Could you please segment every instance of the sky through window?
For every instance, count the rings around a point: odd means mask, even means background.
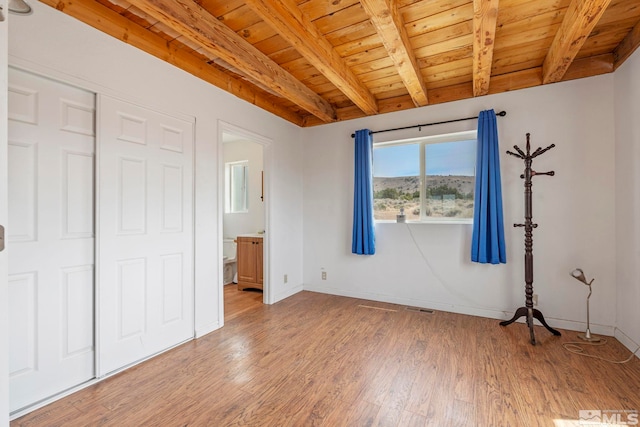
[[[475,140],[465,140],[463,141],[427,144],[425,148],[426,170],[427,175],[462,175],[471,176],[475,174]],[[374,149],[374,177],[396,177],[419,176],[419,143],[381,147]]]

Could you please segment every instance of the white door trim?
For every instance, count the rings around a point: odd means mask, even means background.
[[[273,140],[262,135],[222,120],[218,120],[218,198],[217,202],[218,218],[218,270],[219,284],[218,288],[219,296],[219,325],[224,326],[224,311],[223,288],[223,259],[222,255],[223,243],[224,197],[224,168],[223,135],[225,133],[239,136],[263,146],[263,153],[265,220],[265,244],[263,248],[264,252],[263,289],[263,303],[268,304],[274,304],[270,283],[270,259],[272,240],[271,225],[270,221],[271,213],[271,183],[272,151]]]
[[[95,93],[97,95],[105,95],[115,99],[121,100],[158,113],[168,115],[182,120],[195,122],[195,117],[189,114],[172,110],[170,105],[162,107],[154,106],[149,106],[147,102],[142,98],[113,88],[107,87],[95,82],[81,78],[57,69],[19,57],[14,54],[8,54],[8,66],[23,71],[27,72],[81,89]]]
[[[9,426],[9,358],[8,345],[9,335],[8,314],[8,264],[7,249],[0,253],[0,314],[0,340],[0,377],[0,426]],[[7,0],[0,0],[0,6],[2,6],[3,19],[0,23],[0,123],[7,124],[8,90],[8,25]],[[0,133],[0,181],[0,224],[7,228],[8,210],[8,166],[7,162],[8,150],[7,140],[8,136],[8,125],[2,125]]]

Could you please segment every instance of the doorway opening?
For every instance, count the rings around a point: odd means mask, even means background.
[[[270,145],[270,141],[258,135],[225,123],[220,123],[219,166],[219,199],[220,215],[219,234],[222,238],[221,282],[220,297],[221,324],[241,315],[255,307],[264,303],[269,303],[268,269],[268,184],[267,159]]]

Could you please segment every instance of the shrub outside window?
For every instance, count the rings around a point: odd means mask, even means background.
[[[395,221],[398,214],[403,210],[407,221],[436,222],[471,222],[473,214],[476,156],[476,131],[465,132],[374,144],[373,164],[374,202],[374,218],[378,221]]]

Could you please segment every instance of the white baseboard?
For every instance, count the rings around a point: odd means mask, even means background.
[[[503,311],[485,308],[443,303],[425,300],[412,299],[373,293],[348,291],[336,288],[319,287],[304,285],[304,290],[315,292],[382,302],[426,308],[435,310],[502,320],[509,320],[513,315],[514,311]],[[586,323],[584,322],[549,317],[544,318],[550,326],[575,331],[586,331]],[[594,324],[590,325],[591,332],[601,335],[614,336],[615,326]],[[524,322],[524,319],[520,319],[519,322]]]
[[[274,298],[273,303],[276,303],[304,290],[302,285],[299,285],[292,288],[286,290],[275,295],[274,294]]]
[[[469,307],[463,307],[450,304],[446,304],[430,301],[405,298],[388,295],[366,292],[357,292],[336,288],[319,287],[304,285],[304,290],[309,291],[328,294],[381,302],[425,308],[442,311],[458,313],[490,318],[501,319],[505,318],[504,313],[500,311]]]
[[[636,351],[635,356],[640,359],[640,351],[637,351],[640,345],[632,339],[623,331],[618,328],[615,328],[615,332],[614,336],[619,341],[627,348],[632,352]]]
[[[195,330],[195,338],[197,339],[202,337],[220,328],[221,327],[220,322],[216,320],[216,321],[203,325],[197,326]]]

